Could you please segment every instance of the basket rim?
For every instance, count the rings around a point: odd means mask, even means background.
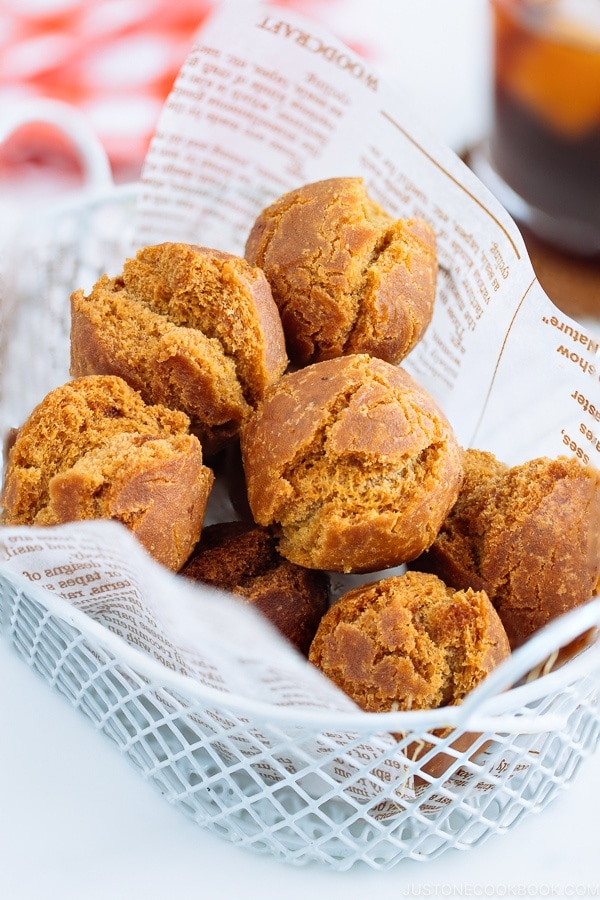
[[[74,217],[94,212],[105,204],[120,204],[124,207],[131,205],[133,214],[130,225],[135,228],[136,204],[142,185],[142,181],[131,181],[119,183],[110,182],[105,185],[92,184],[42,204],[35,211],[30,210],[17,220],[11,244],[17,246],[24,234],[31,240],[34,233],[37,240],[48,235],[53,241],[58,238],[55,230],[48,231],[49,222],[59,224],[70,216]]]
[[[549,695],[586,676],[600,663],[600,634],[575,656],[556,669],[515,687],[508,687],[542,659],[580,634],[600,626],[600,596],[550,622],[498,667],[459,705],[426,710],[392,711],[377,713],[360,710],[349,712],[333,709],[279,705],[206,685],[189,675],[172,670],[61,597],[42,587],[26,582],[23,577],[0,566],[0,605],[3,598],[1,578],[5,578],[19,592],[42,606],[52,615],[78,630],[82,635],[95,641],[117,660],[131,667],[153,686],[170,689],[194,701],[224,707],[236,713],[262,718],[274,723],[313,726],[323,733],[338,730],[360,733],[391,732],[408,733],[436,728],[512,732],[552,730],[562,727],[556,717],[528,715],[520,712],[527,704]]]
[[[56,199],[49,203],[35,216],[35,220],[49,218],[73,211],[78,211],[88,207],[92,208],[104,202],[113,202],[117,200],[129,200],[136,199],[139,192],[143,185],[142,180],[137,181],[117,182],[111,182],[104,185],[91,185],[80,190]]]

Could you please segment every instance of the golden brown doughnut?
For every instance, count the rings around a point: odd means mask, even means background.
[[[121,376],[150,403],[160,403],[188,414],[192,431],[200,437],[206,455],[212,455],[236,436],[241,424],[257,405],[267,385],[278,378],[288,365],[280,317],[264,274],[240,257],[207,248],[180,243],[165,243],[140,249],[135,258],[126,260],[121,274],[117,278],[101,277],[88,295],[79,289],[71,297],[71,375],[110,374]]]
[[[232,593],[259,610],[302,654],[306,655],[319,622],[329,604],[329,582],[325,573],[297,566],[281,557],[276,548],[276,541],[266,528],[248,523],[233,521],[210,525],[203,530],[200,542],[181,571],[181,575],[213,586]]]
[[[462,474],[461,453],[450,425],[430,395],[401,368],[362,353],[320,362],[286,375],[267,390],[261,407],[242,429],[240,442],[249,503],[254,519],[263,526],[273,526],[280,537],[279,550],[288,559],[306,567],[347,572],[369,572],[401,564],[418,555],[432,543],[444,518],[457,497]]]
[[[290,359],[298,366],[350,353],[368,353],[392,363],[399,363],[420,339],[432,317],[436,290],[437,264],[435,235],[431,226],[422,219],[396,220],[368,196],[362,178],[343,177],[329,179],[305,185],[282,196],[259,214],[247,239],[245,253],[247,261],[264,269],[281,315]]]
[[[429,550],[410,564],[412,568],[435,573],[453,587],[486,591],[499,614],[514,649],[553,618],[585,602],[600,589],[600,472],[572,458],[537,458],[513,467],[505,466],[488,453],[468,449],[464,454],[464,481],[457,501]]]
[[[113,376],[88,376],[70,382],[51,391],[34,410],[18,432],[9,452],[2,496],[2,523],[8,525],[53,525],[81,519],[115,519],[129,528],[155,559],[175,571],[181,567],[199,539],[208,498],[213,482],[213,472],[202,463],[202,451],[198,438],[188,433],[189,420],[185,414],[157,405],[148,407],[138,394],[121,379]]]
[[[498,615],[484,592],[454,591],[435,576],[418,572],[409,572],[354,588],[343,595],[322,618],[309,652],[309,660],[334,682],[364,710],[374,712],[401,710],[431,709],[446,705],[456,705],[502,661],[510,655],[509,643]]]

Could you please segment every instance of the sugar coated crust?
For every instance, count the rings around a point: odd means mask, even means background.
[[[160,403],[188,414],[192,431],[200,438],[206,455],[213,455],[237,435],[239,428],[258,403],[267,385],[283,374],[288,362],[280,317],[264,273],[240,257],[209,248],[181,243],[167,243],[141,248],[134,258],[126,260],[119,277],[101,276],[87,296],[82,289],[74,292],[71,298],[71,375],[78,376],[93,374],[117,374],[139,391],[148,403]]]
[[[421,338],[432,317],[436,292],[437,260],[435,234],[430,225],[420,218],[395,219],[368,195],[363,180],[356,177],[340,177],[308,184],[283,195],[258,216],[247,239],[244,257],[265,272],[281,315],[290,358],[295,365],[303,365],[349,353],[367,353],[398,364]]]
[[[82,519],[115,519],[130,529],[153,557],[175,571],[181,567],[199,539],[207,503],[214,479],[212,470],[203,464],[201,444],[188,430],[189,421],[186,415],[159,405],[149,406],[124,380],[114,376],[89,376],[76,379],[50,392],[34,410],[17,433],[8,456],[2,496],[2,522],[7,525],[54,525]]]
[[[242,429],[240,443],[249,503],[254,519],[261,525],[274,527],[280,537],[279,550],[287,559],[307,567],[346,572],[370,572],[400,564],[418,555],[432,543],[443,520],[456,499],[461,482],[462,458],[453,430],[435,401],[404,369],[360,353],[317,363],[288,374],[268,389],[259,410]]]
[[[434,575],[417,572],[408,572],[354,588],[339,598],[321,620],[309,652],[309,660],[334,682],[364,710],[372,712],[425,709],[457,704],[487,676],[499,663],[511,654],[508,640],[497,613],[484,592],[452,590]]]
[[[233,521],[210,525],[204,529],[199,543],[181,571],[183,576],[232,593],[259,610],[303,655],[307,655],[309,647],[318,625],[329,604],[329,579],[325,573],[300,567],[281,557],[277,550],[276,541],[268,529],[249,523]]]
[[[600,473],[572,457],[540,457],[512,467],[500,463],[491,453],[468,449],[464,453],[464,481],[457,501],[429,550],[411,563],[411,567],[434,573],[455,587],[485,590],[498,611],[513,647],[518,646],[550,620],[587,601],[600,590]]]

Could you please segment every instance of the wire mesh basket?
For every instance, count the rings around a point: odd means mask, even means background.
[[[267,706],[242,696],[226,696],[170,671],[60,598],[24,585],[0,572],[0,621],[2,630],[26,662],[107,735],[172,804],[203,826],[240,845],[299,865],[313,860],[342,871],[361,861],[376,869],[389,869],[403,859],[429,860],[451,848],[466,849],[507,830],[528,814],[543,809],[575,776],[583,760],[597,748],[600,732],[600,650],[596,642],[563,667],[504,692],[505,684],[551,652],[553,646],[600,623],[600,601],[595,601],[554,623],[503,668],[486,682],[487,697],[476,696],[464,704],[451,730],[447,713],[317,714]]]
[[[11,243],[4,247],[4,265],[0,267],[0,352],[2,360],[2,376],[0,380],[0,427],[3,436],[9,428],[22,421],[47,392],[69,379],[69,294],[78,286],[89,290],[102,272],[119,272],[124,258],[132,249],[133,214],[138,188],[135,183],[119,186],[96,186],[26,218],[14,234]]]
[[[566,664],[545,671],[544,665],[563,646],[600,625],[600,600],[594,600],[547,626],[497,670],[459,706],[440,710],[377,714],[306,711],[276,707],[245,696],[213,690],[162,665],[61,598],[0,567],[0,629],[28,664],[94,723],[169,800],[201,825],[241,845],[300,865],[315,860],[335,869],[347,869],[360,861],[376,869],[389,869],[403,859],[429,860],[452,848],[467,849],[514,826],[521,818],[546,806],[575,776],[583,760],[597,749],[600,733],[600,645],[594,638]],[[131,223],[137,188],[130,185],[92,192],[68,202],[29,228],[27,265],[5,274],[3,303],[4,364],[0,384],[2,437],[53,387],[68,379],[68,293],[78,287],[88,288],[101,273],[115,271],[131,248]]]

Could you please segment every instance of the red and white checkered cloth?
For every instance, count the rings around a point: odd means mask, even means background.
[[[82,113],[107,150],[115,181],[136,181],[161,108],[206,16],[224,0],[0,0],[0,113],[26,99],[49,98],[69,103]],[[489,15],[488,0],[430,0],[422,4],[412,0],[266,0],[270,4],[296,11],[321,24],[364,57],[393,85],[411,94],[424,117],[451,146],[462,149],[480,139],[487,125],[489,110],[487,29]],[[41,126],[22,130],[0,147],[0,187],[28,174],[37,186],[40,173],[73,181],[81,177],[72,149],[57,132]]]
[[[160,111],[176,76],[192,45],[194,36],[208,13],[220,0],[0,0],[0,103],[18,103],[25,99],[48,97],[72,104],[84,113],[107,151],[116,181],[132,180],[137,177]],[[3,165],[14,173],[27,168],[44,166],[67,169],[75,164],[59,137],[39,126],[23,133],[4,149]],[[343,5],[341,0],[278,0],[277,5],[294,9],[316,19]]]

